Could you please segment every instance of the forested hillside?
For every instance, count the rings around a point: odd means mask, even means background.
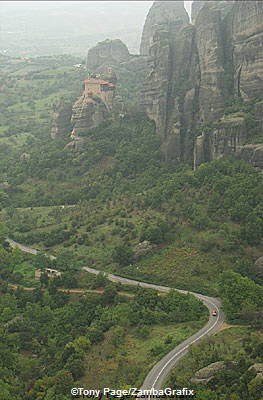
[[[80,149],[68,150],[69,136],[54,140],[50,138],[52,112],[57,102],[73,100],[79,95],[86,70],[72,66],[80,60],[65,56],[35,59],[32,71],[19,59],[2,60],[4,74],[0,101],[2,106],[0,147],[1,157],[1,253],[0,262],[1,290],[0,311],[1,359],[3,399],[62,400],[70,398],[69,388],[77,383],[89,386],[95,379],[96,385],[140,385],[150,367],[164,354],[204,324],[207,312],[194,297],[180,295],[174,292],[162,297],[151,291],[126,291],[127,296],[118,295],[119,287],[106,282],[102,275],[96,279],[80,269],[84,266],[210,295],[221,296],[229,323],[247,326],[243,331],[236,330],[238,348],[246,352],[245,341],[251,349],[250,361],[243,365],[242,373],[252,364],[259,361],[259,352],[253,338],[261,327],[262,305],[262,270],[255,267],[255,260],[263,253],[263,195],[262,172],[243,161],[226,158],[203,164],[195,171],[187,164],[171,166],[164,163],[160,149],[160,139],[156,134],[154,122],[135,107],[136,99],[131,100],[125,114],[111,116],[101,124],[87,133],[87,140]],[[6,236],[41,250],[38,256],[25,255],[8,247],[4,240]],[[53,267],[63,273],[62,277],[51,280],[44,273],[39,282],[35,278],[35,270]],[[201,362],[191,361],[194,370],[221,359],[222,348]],[[254,400],[255,389],[248,376],[245,398],[238,390],[236,399]],[[67,294],[62,289],[100,289],[104,294]],[[220,346],[224,333],[213,339],[212,346]],[[199,399],[212,398],[208,388]],[[133,82],[119,82],[125,98],[125,86]],[[223,376],[212,386],[217,393]],[[57,260],[50,260],[44,253],[57,255]],[[111,369],[100,369],[102,363],[111,364]],[[232,359],[241,363],[230,349]],[[241,372],[236,378],[238,383],[241,378]],[[227,335],[230,348],[232,343]]]

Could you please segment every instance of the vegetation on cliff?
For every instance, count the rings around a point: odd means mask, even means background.
[[[1,219],[7,227],[2,233],[2,239],[7,234],[19,241],[56,255],[57,259],[52,261],[41,254],[36,257],[22,255],[19,251],[1,247],[1,280],[16,284],[36,287],[35,291],[12,290],[3,283],[1,287],[1,327],[3,372],[2,383],[6,397],[18,399],[68,399],[68,387],[75,382],[90,383],[92,362],[98,372],[100,362],[106,362],[98,350],[101,345],[114,372],[104,376],[117,385],[140,384],[145,373],[145,360],[150,364],[201,325],[204,314],[199,303],[190,296],[186,298],[173,293],[165,298],[157,297],[156,293],[140,291],[131,300],[116,296],[116,286],[108,285],[102,296],[84,296],[80,299],[60,292],[59,288],[104,288],[105,282],[102,276],[92,279],[80,269],[84,265],[171,286],[222,296],[224,308],[229,319],[250,325],[251,331],[257,330],[262,304],[261,278],[254,266],[255,259],[262,254],[263,214],[262,173],[242,161],[223,159],[204,164],[195,171],[190,170],[189,165],[168,166],[163,163],[160,148],[160,138],[156,135],[154,123],[135,108],[131,76],[121,86],[123,97],[126,93],[130,103],[129,110],[122,115],[112,116],[87,134],[87,142],[77,151],[64,151],[69,138],[61,137],[54,141],[49,138],[53,104],[65,94],[72,98],[81,91],[81,79],[85,72],[72,69],[73,60],[65,58],[65,68],[52,68],[20,77],[15,67],[10,64],[5,78],[4,95],[0,100],[6,109],[1,116],[1,187],[0,191]],[[44,266],[58,268],[63,277],[49,282],[45,277],[37,284],[34,279],[34,269]],[[194,367],[200,368],[222,357],[218,352]],[[141,242],[148,247],[146,254],[135,254]],[[126,349],[133,347],[142,355],[139,361]],[[257,348],[252,338],[250,344],[253,354]],[[168,337],[168,329],[175,334],[175,338]],[[187,329],[184,321],[191,321]],[[14,392],[14,378],[18,388]],[[251,363],[257,358],[251,355]]]

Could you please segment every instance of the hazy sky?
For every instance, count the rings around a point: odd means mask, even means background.
[[[184,4],[187,11],[190,16],[191,9],[191,5],[193,0],[191,1],[184,1]]]
[[[113,1],[81,1],[77,0],[61,1],[4,1],[0,1],[0,51],[6,51],[10,54],[16,54],[26,56],[31,55],[65,53],[83,53],[98,42],[109,38],[113,39],[120,38],[128,47],[133,54],[138,52],[142,29],[148,12],[153,2],[152,0],[127,1],[123,0]],[[185,7],[190,15],[192,0],[184,1]]]

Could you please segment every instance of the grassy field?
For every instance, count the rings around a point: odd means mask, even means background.
[[[116,347],[114,344],[114,339],[112,330],[106,333],[104,341],[90,350],[86,359],[86,375],[81,380],[81,384],[85,387],[101,387],[105,386],[122,388],[126,381],[131,385],[139,387],[145,378],[147,373],[156,362],[159,359],[169,351],[200,328],[204,323],[204,321],[183,323],[161,326],[149,326],[149,336],[144,339],[139,337],[138,330],[144,328],[129,329],[126,333],[122,343]]]

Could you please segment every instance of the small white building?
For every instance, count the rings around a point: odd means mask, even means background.
[[[39,269],[38,268],[35,272],[35,279],[38,281],[43,273],[47,274],[48,278],[53,278],[61,276],[61,272],[57,270],[49,268],[47,268],[43,271]]]

